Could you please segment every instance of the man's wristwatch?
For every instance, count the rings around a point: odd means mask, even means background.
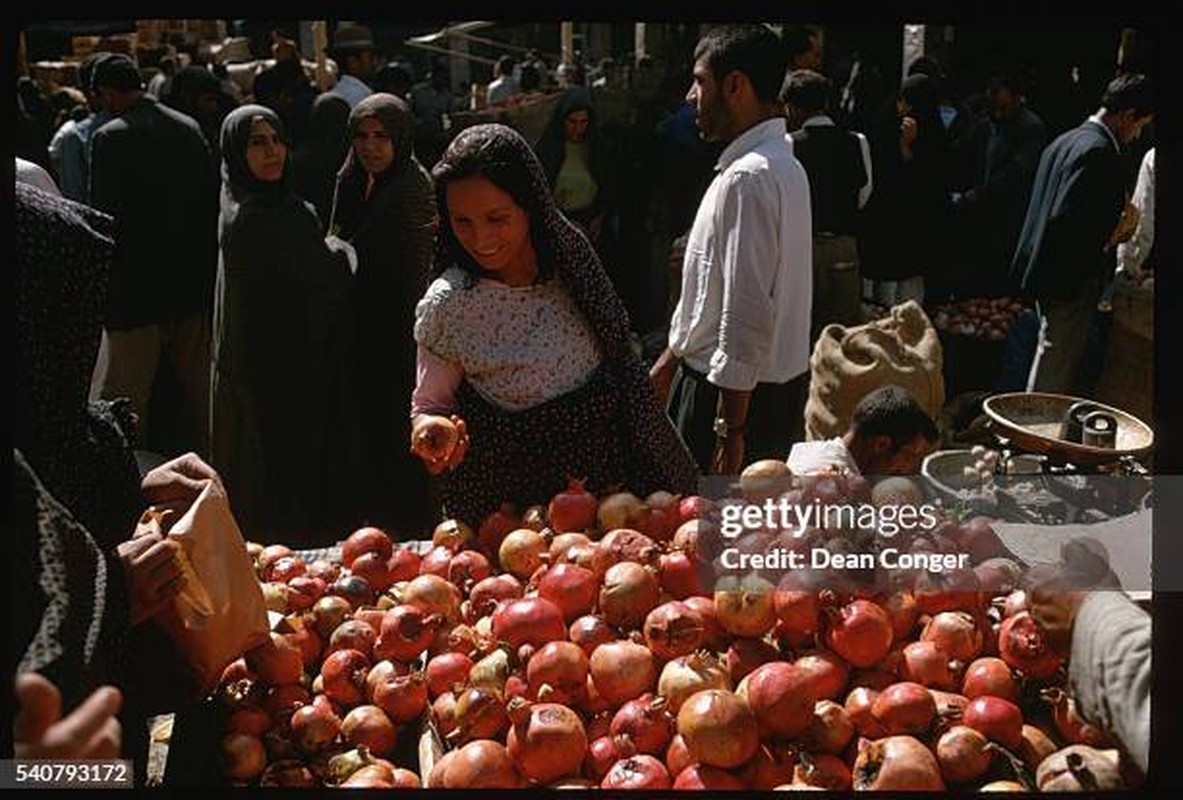
[[[723,417],[717,417],[714,423],[714,430],[718,439],[723,440],[736,436],[742,435],[745,426],[744,424],[734,425],[728,425],[726,421]]]

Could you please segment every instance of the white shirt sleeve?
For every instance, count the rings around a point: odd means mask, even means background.
[[[858,207],[860,210],[864,208],[872,193],[873,189],[872,164],[868,140],[862,133],[854,132],[858,139],[865,169],[866,177],[866,183],[859,189]]]
[[[1141,213],[1134,233],[1129,240],[1118,245],[1117,253],[1119,269],[1132,272],[1140,268],[1147,257],[1154,241],[1155,154],[1156,148],[1151,148],[1146,153],[1141,164],[1135,190],[1131,202]]]
[[[771,176],[766,173],[754,173],[738,170],[726,177],[719,194],[714,224],[721,237],[723,295],[717,347],[710,360],[709,381],[723,388],[737,390],[750,390],[754,388],[774,337],[775,313],[772,292],[780,261],[777,246],[780,231],[778,192]]]

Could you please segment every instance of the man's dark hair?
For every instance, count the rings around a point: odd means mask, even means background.
[[[987,79],[987,88],[1003,88],[1018,96],[1026,93],[1026,80],[1022,69],[1014,65],[1000,65],[990,72]]]
[[[782,102],[791,104],[804,113],[811,115],[824,113],[828,108],[831,85],[829,80],[823,75],[811,70],[792,70],[786,77],[780,98]]]
[[[938,441],[939,433],[934,422],[908,391],[897,385],[887,385],[869,393],[859,402],[852,417],[851,427],[856,438],[864,441],[877,436],[889,436],[895,448],[901,447],[920,435],[930,442]]]
[[[786,53],[782,42],[775,32],[763,24],[737,24],[717,27],[709,30],[697,44],[694,54],[695,61],[704,58],[716,80],[721,80],[735,70],[747,76],[758,99],[766,103],[776,101],[782,84],[787,63]]]
[[[1101,104],[1108,112],[1117,113],[1131,109],[1138,119],[1153,112],[1152,88],[1148,78],[1140,73],[1127,73],[1118,76],[1109,83],[1101,99]]]
[[[496,62],[499,75],[509,76],[511,75],[516,65],[515,59],[510,55],[502,55]]]
[[[374,75],[371,82],[375,92],[384,92],[399,95],[405,94],[415,82],[409,65],[395,61],[383,65]]]
[[[523,92],[528,92],[536,90],[540,87],[542,82],[541,75],[537,67],[532,63],[526,63],[521,68],[519,76],[519,83],[520,87]]]
[[[787,59],[790,64],[793,59],[809,52],[812,48],[816,33],[807,27],[803,26],[794,26],[784,30],[783,39],[787,54]]]
[[[105,87],[123,92],[132,92],[142,90],[143,86],[143,80],[135,61],[125,54],[113,54],[108,58],[94,64],[91,80],[91,84],[95,90]]]

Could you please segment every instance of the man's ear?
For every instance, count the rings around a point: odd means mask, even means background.
[[[747,76],[743,73],[737,70],[733,70],[724,78],[723,85],[724,96],[733,101],[738,100],[746,90],[750,90],[750,82]]]

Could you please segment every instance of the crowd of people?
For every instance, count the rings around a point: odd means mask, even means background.
[[[905,392],[885,390],[860,407],[850,433],[812,453],[801,447],[811,348],[825,323],[856,323],[864,295],[888,304],[921,299],[943,280],[949,240],[972,228],[983,238],[971,274],[1035,299],[1040,328],[1029,384],[1041,390],[1071,391],[1083,353],[1078,346],[1112,275],[1118,247],[1130,275],[1145,275],[1153,155],[1130,201],[1119,157],[1153,116],[1149,84],[1141,74],[1119,74],[1108,86],[1095,115],[1052,141],[1011,75],[1000,73],[988,85],[989,115],[953,135],[947,95],[930,64],[916,64],[863,132],[848,128],[839,91],[822,73],[816,36],[788,42],[763,24],[710,29],[694,50],[686,94],[648,125],[652,149],[626,154],[624,134],[596,124],[596,81],[612,81],[612,62],[594,79],[567,69],[565,95],[538,143],[503,124],[475,125],[452,136],[443,122],[456,101],[441,68],[416,85],[398,64],[378,68],[366,29],[342,25],[332,48],[341,73],[335,89],[316,96],[297,58],[279,58],[241,103],[203,66],[175,70],[147,87],[133,58],[100,52],[81,67],[88,110],[46,127],[42,169],[17,171],[18,414],[14,480],[29,557],[51,545],[70,566],[63,579],[90,582],[94,604],[53,606],[78,593],[50,588],[47,603],[30,606],[21,671],[46,671],[63,689],[59,700],[34,677],[17,684],[22,705],[51,709],[17,738],[33,750],[79,723],[78,754],[108,754],[116,712],[138,723],[168,695],[159,675],[141,682],[115,657],[133,634],[153,646],[144,619],[178,587],[169,540],[127,542],[141,508],[163,493],[192,491],[199,479],[223,482],[243,532],[256,541],[323,548],[366,522],[408,539],[447,515],[475,525],[507,500],[521,507],[544,501],[578,476],[596,493],[615,486],[692,493],[701,474],[735,474],[757,459],[833,459],[867,469],[912,470],[937,437]],[[652,164],[681,195],[665,212],[687,235],[674,304],[648,308],[635,252],[645,198],[622,165],[664,151]],[[488,91],[494,103],[534,89],[531,71],[503,60]],[[41,614],[66,614],[85,644],[38,636]],[[652,360],[637,351],[638,317],[665,334]],[[189,454],[148,471],[134,453]],[[63,702],[90,721],[58,720]],[[124,692],[90,695],[104,681]]]

